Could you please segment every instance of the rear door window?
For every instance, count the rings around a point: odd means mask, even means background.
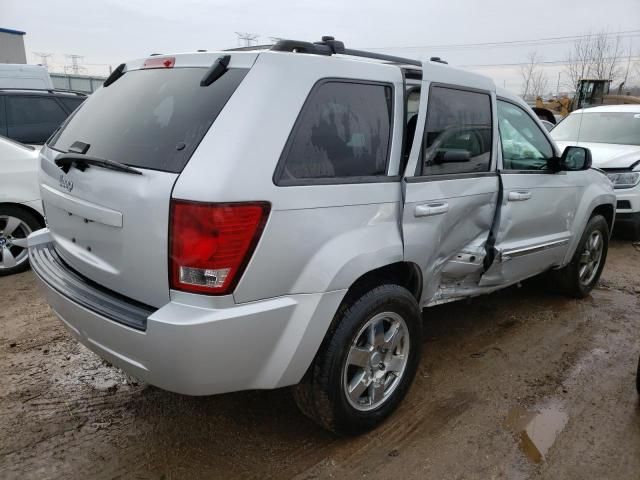
[[[230,69],[212,84],[205,87],[199,85],[208,68],[138,69],[127,73],[107,87],[100,88],[89,97],[65,127],[50,142],[50,147],[66,153],[74,142],[78,141],[90,145],[87,154],[137,167],[176,173],[180,173],[220,112],[247,73],[248,69]]]
[[[437,175],[482,172],[489,171],[491,163],[492,127],[491,99],[490,94],[437,86],[430,89],[427,111],[425,142],[423,152],[422,175]]]
[[[392,89],[389,85],[329,80],[319,84],[312,91],[304,105],[285,148],[276,175],[276,184],[287,185],[313,182],[330,183],[359,180],[370,181],[375,177],[386,175],[391,133]]]
[[[53,97],[47,97],[10,95],[6,99],[8,137],[23,143],[43,144],[54,131],[66,118],[67,114],[62,107]]]

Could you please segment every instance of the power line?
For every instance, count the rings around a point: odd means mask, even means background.
[[[529,46],[541,44],[550,44],[565,43],[577,40],[583,38],[591,37],[598,34],[585,34],[579,35],[553,37],[546,37],[534,39],[476,43],[458,44],[422,45],[397,46],[377,47],[363,47],[363,49],[370,50],[384,50],[407,49],[463,49],[482,48],[506,46]],[[607,32],[607,35],[615,37],[633,37],[640,36],[640,30],[626,30],[628,31]]]
[[[531,63],[529,62],[520,62],[516,63],[506,63],[484,64],[477,64],[455,65],[458,67],[469,68],[476,67],[474,68],[485,67],[508,67],[528,65]],[[536,64],[553,65],[566,65],[571,64],[577,62],[573,62],[565,60],[554,60],[550,61],[542,61],[536,62]],[[630,59],[640,59],[640,56],[629,56],[627,57],[607,57],[597,60],[601,60]]]

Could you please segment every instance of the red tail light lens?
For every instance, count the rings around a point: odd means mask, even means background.
[[[173,68],[175,64],[175,57],[153,57],[145,60],[143,65],[143,69],[162,68]]]
[[[232,292],[252,255],[266,222],[271,207],[265,202],[213,204],[176,200],[171,203],[170,232],[170,284],[172,289],[215,295],[224,295]]]

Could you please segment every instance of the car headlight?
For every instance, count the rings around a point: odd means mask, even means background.
[[[636,171],[630,172],[622,172],[610,173],[607,175],[613,184],[614,188],[622,189],[627,188],[631,188],[637,185],[640,181],[640,172]]]

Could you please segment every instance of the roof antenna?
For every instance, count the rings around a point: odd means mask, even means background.
[[[430,58],[430,61],[443,64],[448,64],[448,62],[444,60],[443,60],[439,57],[435,57],[435,56]]]

